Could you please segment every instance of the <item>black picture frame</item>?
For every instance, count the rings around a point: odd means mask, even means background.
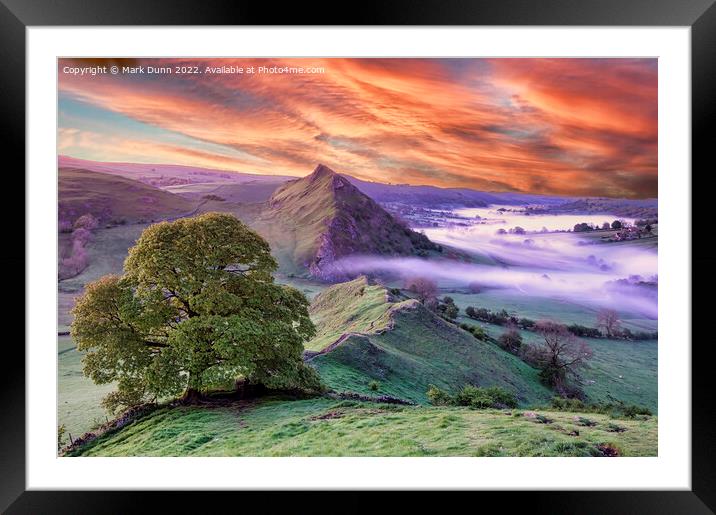
[[[25,30],[32,26],[97,25],[412,25],[687,26],[691,27],[692,113],[692,169],[677,172],[692,175],[692,235],[698,235],[697,224],[708,230],[711,189],[706,182],[712,173],[711,154],[716,145],[716,0],[499,0],[363,1],[350,4],[315,2],[283,3],[279,6],[267,2],[175,0],[0,0],[0,115],[4,119],[0,127],[5,156],[13,156],[14,173],[6,173],[5,186],[24,192],[24,178],[17,172],[25,167]],[[450,494],[451,503],[496,502],[510,511],[523,509],[529,513],[650,513],[703,514],[716,512],[716,410],[712,395],[712,345],[706,334],[711,307],[707,296],[713,289],[716,258],[710,250],[709,238],[692,237],[692,276],[699,280],[692,283],[692,423],[692,487],[690,491],[479,492]],[[25,354],[17,339],[7,338],[0,392],[0,509],[8,513],[132,513],[160,502],[162,512],[204,512],[218,501],[231,503],[236,507],[266,502],[268,495],[275,507],[290,494],[259,492],[213,492],[210,503],[204,497],[210,493],[166,492],[93,492],[25,491]],[[2,270],[19,270],[25,267],[25,229],[15,219],[5,231],[14,251],[0,254]],[[342,510],[368,510],[376,507],[375,493],[351,493],[341,501]],[[20,320],[20,309],[33,309],[19,301],[19,292],[24,291],[19,272],[6,279],[13,291],[8,320]],[[17,195],[15,212],[24,212],[24,195]],[[290,503],[301,503],[308,493],[292,493]],[[412,493],[412,501],[425,503],[423,493]],[[310,511],[322,510],[315,500],[311,501]],[[337,507],[328,500],[324,506],[332,511]],[[681,342],[669,342],[688,346],[688,336]]]

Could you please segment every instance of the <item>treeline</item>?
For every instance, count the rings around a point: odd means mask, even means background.
[[[587,326],[576,324],[564,325],[568,331],[578,337],[595,338],[603,338],[608,337],[614,339],[633,340],[653,340],[658,339],[658,332],[632,331],[628,328],[616,327],[609,327],[604,333],[600,328]],[[475,320],[496,325],[505,326],[514,326],[523,330],[534,331],[538,321],[523,317],[519,317],[504,310],[496,311],[492,311],[485,308],[477,308],[469,305],[465,310],[466,316]]]

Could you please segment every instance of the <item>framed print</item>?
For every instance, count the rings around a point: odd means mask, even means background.
[[[707,228],[695,233],[691,225],[708,220],[704,166],[714,138],[712,129],[716,8],[709,2],[581,2],[577,4],[502,2],[365,5],[353,20],[302,12],[267,13],[253,5],[152,2],[133,11],[105,4],[5,2],[2,21],[3,84],[8,152],[17,156],[25,174],[7,172],[25,192],[27,258],[5,258],[8,270],[26,266],[25,368],[8,366],[3,423],[3,506],[10,512],[128,512],[142,489],[185,511],[212,491],[257,498],[266,490],[462,490],[553,513],[711,513],[715,505],[708,338],[696,331],[708,318],[709,299],[692,299],[692,282],[705,293],[712,280]],[[181,489],[203,491],[194,499],[170,496]]]

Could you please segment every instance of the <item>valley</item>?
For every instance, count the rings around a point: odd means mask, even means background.
[[[107,433],[78,453],[83,455],[382,456],[577,456],[600,455],[599,445],[614,444],[622,455],[656,455],[656,416],[619,421],[606,414],[585,414],[598,424],[576,430],[574,413],[553,411],[549,403],[556,393],[544,384],[535,365],[497,345],[506,327],[472,319],[465,314],[468,307],[504,310],[520,318],[596,327],[601,311],[615,309],[622,329],[657,332],[657,271],[658,225],[631,241],[607,241],[620,232],[610,226],[616,220],[633,227],[638,219],[621,217],[618,213],[653,215],[656,203],[621,201],[616,212],[594,212],[610,202],[589,203],[583,212],[576,210],[576,199],[370,183],[338,174],[321,164],[307,177],[259,176],[155,165],[85,163],[86,169],[60,169],[61,218],[75,219],[86,211],[101,220],[86,245],[87,265],[78,274],[59,281],[58,333],[68,332],[73,302],[88,283],[107,274],[120,274],[128,251],[145,228],[153,222],[213,211],[232,213],[267,240],[279,265],[276,281],[296,287],[312,302],[309,312],[318,333],[305,344],[304,358],[332,392],[397,398],[415,405],[397,406],[359,400],[274,398],[214,407],[162,408],[122,429],[118,439]],[[593,354],[581,371],[585,403],[621,402],[658,412],[657,377],[658,341],[584,337]],[[59,422],[75,437],[107,421],[99,401],[113,385],[97,386],[81,374],[80,354],[67,334],[58,337]],[[517,410],[472,410],[464,407],[431,406],[427,394],[430,384],[454,393],[467,384],[502,388],[516,395]],[[452,320],[439,315],[409,284],[419,277],[433,285],[436,302],[450,296],[459,312]],[[539,333],[518,329],[525,344],[539,345]],[[487,337],[480,339],[460,325],[482,327]],[[554,421],[548,424],[535,422],[530,413],[535,410]],[[593,224],[586,232],[574,232],[575,224]],[[608,431],[609,424],[624,425],[624,432]]]

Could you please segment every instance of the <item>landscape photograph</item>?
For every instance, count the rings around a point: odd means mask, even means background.
[[[658,457],[658,163],[657,58],[60,58],[58,64],[57,177],[57,310],[57,452],[62,458],[146,456],[173,457]]]

